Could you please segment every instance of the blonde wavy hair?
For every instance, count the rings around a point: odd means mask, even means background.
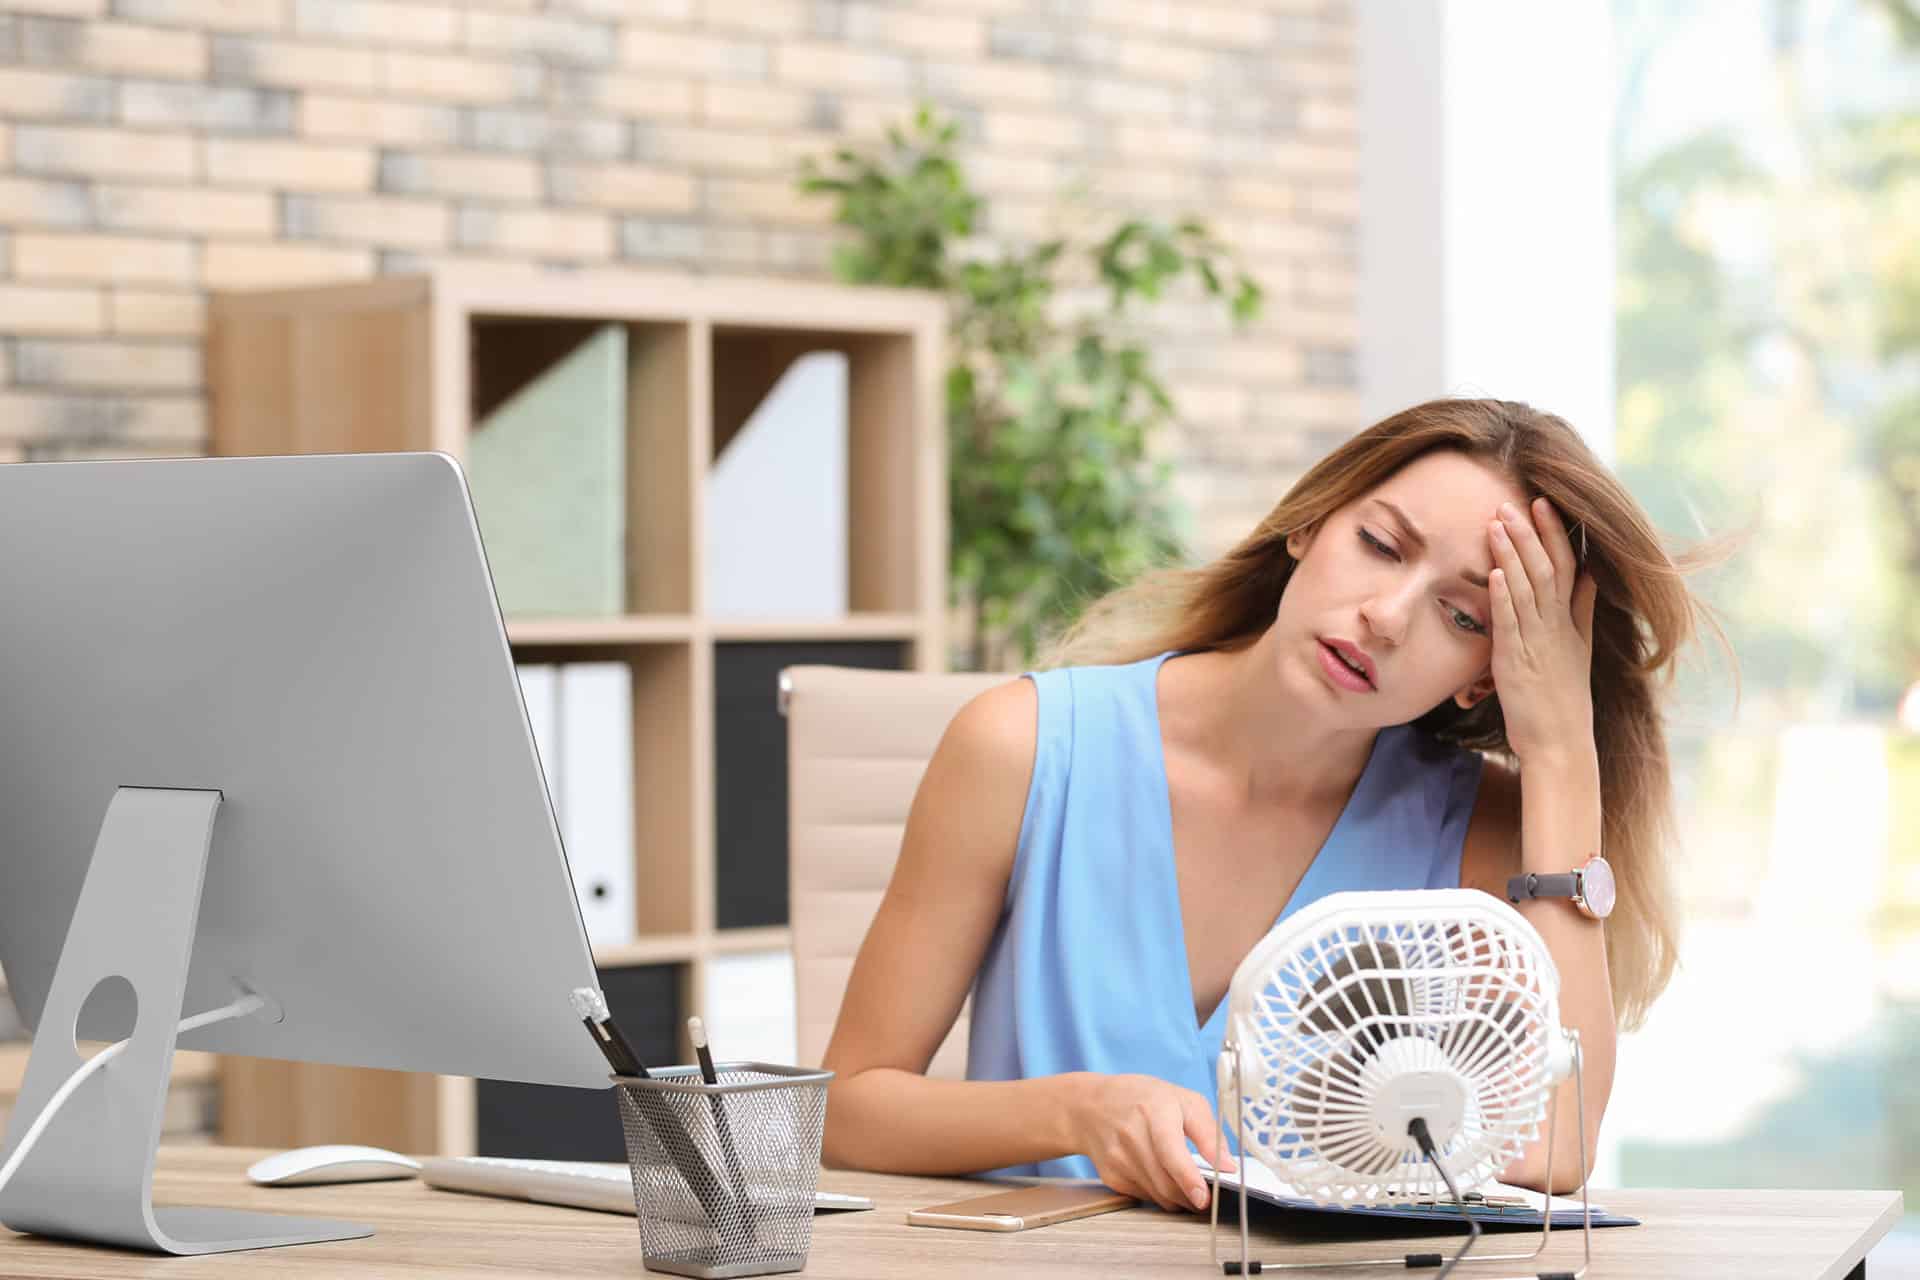
[[[1296,563],[1285,547],[1292,533],[1313,533],[1330,514],[1360,499],[1414,459],[1436,450],[1453,450],[1503,473],[1527,496],[1545,495],[1560,512],[1597,583],[1591,687],[1602,799],[1604,848],[1618,880],[1618,904],[1605,925],[1615,1016],[1624,1028],[1636,1028],[1669,980],[1677,960],[1677,928],[1669,855],[1675,836],[1671,777],[1662,706],[1676,671],[1676,658],[1704,620],[1727,648],[1724,630],[1684,583],[1687,574],[1726,558],[1726,545],[1707,542],[1684,554],[1670,554],[1645,512],[1565,420],[1522,403],[1487,399],[1440,399],[1408,408],[1360,432],[1310,469],[1247,537],[1209,565],[1154,571],[1094,602],[1044,656],[1041,666],[1127,663],[1170,650],[1234,650],[1250,645],[1269,627]],[[1497,693],[1464,711],[1449,698],[1412,723],[1437,739],[1514,762]]]

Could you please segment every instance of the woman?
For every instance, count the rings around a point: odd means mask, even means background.
[[[1674,966],[1672,904],[1663,854],[1671,819],[1669,771],[1656,694],[1699,611],[1646,515],[1563,420],[1510,401],[1440,400],[1410,408],[1364,431],[1313,467],[1247,539],[1209,566],[1156,573],[1097,602],[1061,642],[1045,670],[981,694],[949,726],[920,783],[890,886],[859,955],[825,1062],[835,1072],[826,1137],[828,1163],[900,1172],[1010,1171],[1092,1177],[1170,1209],[1208,1205],[1189,1147],[1231,1168],[1210,1104],[1230,976],[1254,943],[1294,908],[1334,890],[1473,886],[1505,898],[1514,877],[1567,874],[1604,849],[1619,901],[1603,924],[1566,897],[1522,901],[1561,973],[1561,1016],[1584,1040],[1589,1153],[1611,1088],[1617,1025],[1636,1025]],[[967,1081],[930,1080],[921,1074],[974,989]],[[1554,1191],[1581,1182],[1572,1090],[1562,1090]],[[1505,1180],[1544,1188],[1545,1128]]]

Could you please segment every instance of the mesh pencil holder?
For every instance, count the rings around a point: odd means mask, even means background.
[[[810,1243],[830,1072],[754,1062],[730,1062],[716,1066],[717,1084],[707,1086],[694,1066],[657,1069],[647,1078],[613,1076],[628,1151],[646,1269],[708,1280],[795,1271],[804,1268]]]

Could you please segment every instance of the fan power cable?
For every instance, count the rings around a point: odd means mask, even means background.
[[[1477,1243],[1482,1229],[1466,1208],[1464,1200],[1452,1176],[1446,1168],[1433,1141],[1426,1119],[1417,1115],[1409,1122],[1408,1133],[1419,1146],[1422,1153],[1433,1165],[1440,1175],[1468,1227],[1468,1237],[1452,1257],[1443,1262],[1440,1254],[1408,1254],[1406,1264],[1409,1269],[1430,1266],[1440,1266],[1435,1280],[1445,1280]]]

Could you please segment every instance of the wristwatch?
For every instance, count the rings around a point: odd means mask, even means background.
[[[1595,854],[1578,868],[1567,873],[1541,875],[1533,873],[1512,877],[1508,884],[1508,899],[1516,904],[1535,898],[1569,898],[1578,910],[1591,919],[1604,919],[1612,912],[1616,899],[1616,883],[1610,866],[1601,855]]]

